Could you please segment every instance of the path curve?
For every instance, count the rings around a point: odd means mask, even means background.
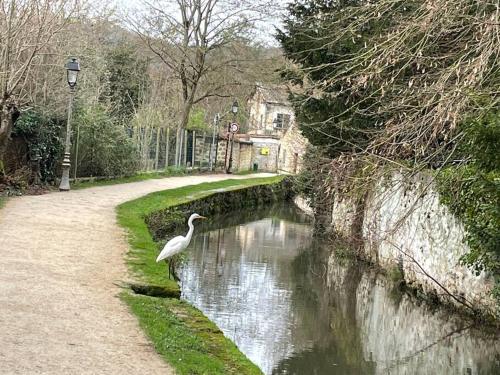
[[[63,193],[58,192],[40,196],[27,196],[11,199],[0,212],[0,373],[8,374],[174,374],[173,370],[157,354],[139,327],[136,319],[117,296],[120,290],[116,284],[128,277],[123,255],[128,250],[125,234],[116,221],[115,207],[122,203],[155,191],[226,179],[228,175],[208,175],[146,180],[140,182],[91,188]],[[232,178],[249,178],[269,175],[230,176]]]

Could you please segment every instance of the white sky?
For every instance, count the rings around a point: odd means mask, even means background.
[[[258,24],[257,36],[258,36],[261,42],[274,46],[278,46],[278,43],[274,37],[275,33],[275,27],[282,27],[280,12],[276,12],[272,14],[265,15],[266,19]],[[115,5],[118,10],[130,11],[141,8],[142,4],[142,0],[111,0],[111,4]],[[276,6],[280,6],[284,9],[287,3],[291,2],[291,0],[275,0],[274,3]]]

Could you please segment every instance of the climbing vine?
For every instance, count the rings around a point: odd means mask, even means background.
[[[438,189],[442,202],[447,205],[455,216],[459,218],[465,228],[465,240],[470,248],[470,252],[462,257],[463,264],[467,265],[478,274],[483,271],[490,273],[496,278],[495,296],[500,300],[500,152],[500,112],[490,112],[481,118],[468,121],[462,125],[462,141],[458,150],[456,159],[460,159],[460,165],[451,165],[443,169],[438,175]]]

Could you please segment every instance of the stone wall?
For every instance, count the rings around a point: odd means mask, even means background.
[[[235,139],[233,146],[232,161],[232,171],[247,171],[252,169],[253,155],[253,148],[252,144],[244,142],[240,142],[239,140]],[[218,144],[217,153],[217,162],[216,164],[217,168],[223,168],[225,162],[226,152],[226,139],[221,139]],[[231,142],[229,142],[229,152],[231,147]],[[208,153],[208,149],[204,152]],[[228,154],[228,160],[229,158],[229,153]]]
[[[299,173],[302,169],[303,159],[308,142],[306,138],[302,136],[297,124],[293,123],[281,140],[281,144],[278,169],[290,173]]]
[[[253,161],[252,155],[253,151],[253,148],[251,144],[241,143],[240,144],[239,158],[238,169],[240,171],[244,171],[251,170],[253,167],[252,163]]]
[[[205,137],[196,133],[195,150],[195,166],[200,166],[204,167],[208,166],[210,157],[210,150],[212,146],[212,139],[211,135],[205,135]]]
[[[476,275],[460,263],[460,258],[470,250],[464,241],[464,229],[460,222],[451,214],[446,206],[440,204],[438,194],[434,187],[431,175],[422,173],[409,177],[394,171],[389,177],[378,179],[363,199],[336,194],[331,215],[331,227],[336,232],[361,244],[359,255],[387,269],[400,268],[407,284],[422,290],[428,295],[432,295],[445,302],[463,306],[446,292],[451,293],[454,297],[479,310],[493,314],[498,314],[497,305],[490,293],[493,287],[494,281],[492,277],[484,273]]]
[[[273,172],[273,173],[277,171],[278,164],[279,140],[268,139],[250,138],[253,143],[253,163],[257,163],[259,171]],[[266,154],[262,154],[262,149],[268,149],[270,153]]]
[[[196,212],[200,214],[208,217],[238,209],[263,206],[272,203],[286,201],[292,199],[292,182],[287,178],[278,182],[241,188],[215,189],[205,196],[199,198],[176,206],[155,211],[146,215],[144,219],[153,238],[156,241],[163,239],[176,230],[181,228],[185,228],[187,224],[187,220],[192,212]]]

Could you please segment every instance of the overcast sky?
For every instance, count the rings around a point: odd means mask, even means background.
[[[278,43],[274,37],[275,33],[275,27],[282,27],[281,18],[281,14],[283,14],[279,12],[273,11],[265,15],[266,19],[262,22],[259,22],[258,26],[257,34],[260,40],[265,43],[274,46],[278,46]],[[112,3],[115,4],[118,10],[129,10],[140,9],[142,4],[142,0],[112,0]],[[288,3],[292,0],[275,0],[274,2],[278,7],[278,5],[284,9],[287,3]]]

